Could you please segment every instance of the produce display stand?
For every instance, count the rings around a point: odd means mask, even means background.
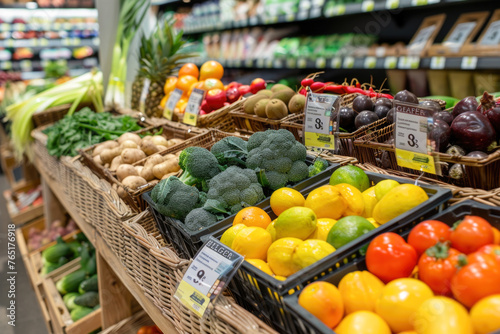
[[[43,215],[44,205],[45,204],[41,203],[36,205],[30,205],[22,210],[18,212],[13,212],[9,205],[7,208],[10,218],[12,222],[16,225],[20,225],[31,221]],[[31,181],[29,182],[20,182],[16,183],[10,191],[4,191],[3,196],[8,203],[11,199],[11,195],[17,192],[27,191],[36,187],[38,182]]]

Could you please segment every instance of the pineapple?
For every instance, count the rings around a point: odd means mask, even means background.
[[[140,104],[140,99],[141,95],[144,85],[144,78],[138,74],[136,76],[132,85],[132,93],[131,104],[131,108],[135,110],[139,110]]]
[[[142,39],[140,65],[140,70],[139,74],[142,78],[149,79],[150,83],[145,103],[145,115],[161,117],[162,111],[160,107],[160,103],[164,95],[163,87],[169,75],[173,75],[177,68],[184,63],[186,58],[193,57],[193,54],[188,53],[186,47],[186,42],[182,40],[182,32],[176,33],[173,28],[175,21],[168,18],[162,26],[158,26],[150,37]],[[140,98],[142,87],[140,91],[136,90],[133,94],[133,100],[137,93]],[[139,81],[137,81],[137,87],[139,87]]]

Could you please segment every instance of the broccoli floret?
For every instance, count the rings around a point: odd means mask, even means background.
[[[156,209],[162,214],[169,217],[183,220],[187,216],[189,212],[199,205],[199,191],[194,187],[186,185],[175,176],[172,176],[159,182],[153,189],[152,194],[152,198],[156,205]]]
[[[247,206],[252,206],[265,198],[262,187],[258,182],[257,176],[254,171],[240,168],[236,166],[231,166],[213,178],[209,184],[209,190],[207,194],[207,200],[204,206],[205,209],[214,213],[233,213],[237,210]]]
[[[213,214],[202,208],[198,208],[191,211],[187,216],[185,220],[185,225],[188,230],[193,231],[198,231],[211,226],[218,222],[217,217]]]
[[[317,157],[314,161],[314,163],[308,167],[308,176],[311,177],[318,174],[323,171],[327,169],[329,165],[329,163],[325,160],[321,158]]]
[[[259,171],[265,170],[265,178],[260,179],[263,185],[268,186],[273,190],[284,187],[291,182],[298,182],[308,177],[308,169],[305,163],[307,152],[306,147],[297,141],[292,133],[283,129],[278,130],[266,130],[268,131],[253,134],[250,138],[247,145],[249,152],[246,163],[247,168]]]
[[[227,166],[236,165],[245,167],[245,160],[248,153],[247,148],[247,142],[241,138],[232,136],[224,138],[213,145],[211,149],[211,153],[216,157],[220,165]]]
[[[198,147],[189,147],[184,149],[179,156],[179,165],[183,171],[180,180],[190,186],[195,185],[201,189],[205,183],[216,175],[221,172],[221,168],[216,157],[211,152],[204,148]]]

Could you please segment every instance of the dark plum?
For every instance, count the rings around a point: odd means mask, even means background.
[[[357,114],[354,110],[348,107],[343,107],[339,109],[339,126],[348,131],[354,129],[354,121]]]
[[[393,103],[391,99],[385,98],[384,97],[377,99],[375,102],[375,107],[381,105],[389,107],[389,109],[393,107]]]
[[[496,140],[496,132],[492,125],[486,116],[478,112],[474,111],[475,112],[466,112],[459,115],[455,118],[451,126],[453,142],[467,151],[486,151],[489,146]]]
[[[472,151],[467,154],[466,157],[478,158],[479,159],[484,159],[488,157],[488,154],[484,152],[480,151]]]
[[[443,121],[438,119],[439,120],[434,120],[429,133],[429,138],[436,143],[436,149],[440,152],[444,152],[449,144],[450,137],[451,135],[451,131],[450,127],[447,123]]]
[[[454,118],[458,116],[460,114],[466,112],[476,111],[479,105],[475,96],[470,96],[463,99],[457,103],[453,109],[453,110],[452,114]]]
[[[487,117],[495,129],[498,135],[500,133],[500,101],[497,101],[494,96],[488,93],[489,92],[484,92],[483,96],[481,97],[480,104],[477,110]]]
[[[419,101],[416,95],[406,90],[404,90],[399,92],[394,96],[394,100],[404,102],[416,104],[419,104]]]
[[[392,108],[385,105],[376,105],[374,109],[374,111],[380,119],[385,118],[390,110]]]
[[[363,126],[365,126],[371,124],[379,119],[376,113],[372,111],[368,110],[366,110],[361,112],[356,116],[355,121],[355,125],[356,129],[358,129]]]
[[[449,126],[453,122],[453,118],[452,114],[446,111],[441,111],[434,114],[433,117],[435,120],[437,119],[445,121]]]
[[[428,109],[430,109],[434,111],[435,112],[439,112],[442,110],[438,102],[428,100],[424,100],[424,101],[419,102],[419,105]]]
[[[365,95],[359,95],[354,99],[353,104],[353,109],[358,113],[365,110],[369,110],[372,111],[374,107],[373,100],[372,102],[371,98]]]
[[[393,108],[389,110],[386,116],[387,118],[387,122],[390,124],[394,123],[395,119],[395,109]]]

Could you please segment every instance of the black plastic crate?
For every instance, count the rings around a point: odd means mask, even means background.
[[[194,257],[203,244],[202,237],[208,237],[217,231],[224,230],[229,227],[232,223],[235,215],[232,215],[207,228],[194,232],[187,230],[182,222],[176,219],[164,216],[155,209],[155,205],[150,196],[151,191],[142,195],[154,217],[158,227],[166,242],[172,244],[180,257],[185,259],[189,259]],[[310,178],[304,180],[292,186],[292,188],[300,191],[318,182],[326,177],[326,175],[330,176],[340,165],[330,163],[329,167],[324,171]],[[262,208],[269,206],[270,201],[270,197],[267,197],[255,206]],[[308,165],[312,164],[314,157],[308,156],[306,162]]]
[[[358,249],[380,234],[391,231],[395,232],[407,230],[418,223],[441,211],[452,196],[450,190],[431,185],[420,185],[430,197],[427,201],[373,230],[345,246],[338,248],[335,252],[312,265],[290,276],[284,281],[279,281],[245,261],[243,263],[230,283],[229,288],[239,304],[283,333],[292,333],[295,328],[292,317],[284,308],[282,297],[300,290],[308,284],[332,272],[336,272],[360,256]],[[372,185],[387,179],[392,179],[402,183],[414,183],[413,180],[366,172]],[[326,175],[321,181],[300,191],[305,197],[314,189],[329,183],[330,175]],[[213,236],[220,239],[225,230],[233,224],[229,223],[226,227],[214,233]],[[264,210],[270,215],[271,219],[277,218],[268,205]]]
[[[486,219],[496,228],[500,228],[500,207],[489,206],[470,200],[468,200],[447,209],[440,213],[429,218],[430,219],[441,221],[451,226],[457,221],[462,219],[467,215],[473,215],[480,216]],[[287,311],[291,316],[294,333],[323,334],[336,334],[333,330],[329,328],[318,319],[303,308],[298,303],[299,292],[295,292],[294,294],[284,297],[284,304]],[[337,286],[342,278],[350,272],[361,270],[367,270],[365,261],[365,257],[359,254],[357,258],[350,262],[347,256],[344,260],[349,261],[348,263],[337,270],[324,276],[321,280],[329,282]],[[408,228],[400,231],[400,233],[406,240],[412,227],[408,226]],[[362,247],[362,243],[357,243],[358,250]],[[490,334],[500,334],[500,330],[498,330]]]

